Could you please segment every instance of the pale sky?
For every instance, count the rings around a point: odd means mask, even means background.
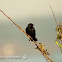
[[[57,14],[61,14],[62,12],[62,7],[61,9],[62,4],[62,0],[0,0],[0,9],[4,11],[5,13],[11,17],[25,17],[31,15],[45,15],[51,13],[49,5],[50,3],[52,7],[56,15]],[[1,13],[0,12],[0,14],[1,14]]]

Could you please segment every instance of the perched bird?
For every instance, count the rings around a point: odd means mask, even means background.
[[[29,39],[32,41],[34,41],[32,40],[37,41],[36,35],[35,28],[34,28],[32,23],[29,23],[27,27],[26,28],[26,32],[28,36],[29,34],[32,38]]]

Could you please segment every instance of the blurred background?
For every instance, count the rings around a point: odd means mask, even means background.
[[[57,19],[57,23],[62,22],[62,7],[61,9],[62,2],[61,4],[62,0],[0,0],[0,9],[4,11],[9,17],[11,17],[12,20],[14,20],[14,22],[20,26],[24,31],[29,23],[33,23],[36,31],[36,38],[38,39],[37,43],[41,42],[44,46],[45,44],[45,49],[47,49],[50,54],[49,58],[50,57],[54,62],[62,62],[62,54],[58,45],[57,46],[55,42],[57,33],[55,30],[56,28],[56,22],[55,24],[54,18],[52,14],[51,10],[49,6],[50,3],[52,7],[54,12]],[[33,43],[29,41],[25,34],[21,31],[7,18],[0,12],[0,56],[26,56],[27,58],[26,60],[22,59],[15,59],[15,60],[13,59],[0,59],[1,62],[8,62],[8,61],[9,60],[9,62],[38,62],[38,61],[41,62],[47,62],[45,58],[41,55],[40,51],[39,51],[35,49],[36,47]]]

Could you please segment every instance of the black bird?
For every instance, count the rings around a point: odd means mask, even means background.
[[[31,41],[34,41],[32,40],[37,41],[36,35],[35,28],[34,28],[32,23],[29,23],[27,27],[26,28],[26,33],[32,37],[32,39],[30,38]]]

